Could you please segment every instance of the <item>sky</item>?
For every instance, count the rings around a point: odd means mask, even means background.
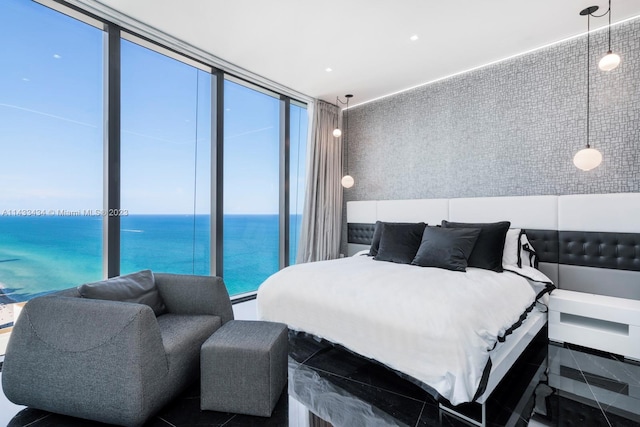
[[[0,154],[0,214],[17,210],[102,210],[103,177],[103,31],[27,0],[1,0],[0,5]],[[195,207],[197,213],[208,213],[210,190],[211,74],[127,41],[122,41],[122,133],[121,207],[131,214],[161,214],[192,213]],[[225,80],[224,214],[273,214],[278,213],[279,99]],[[297,211],[302,212],[303,197],[296,197],[296,190],[303,191],[306,150],[302,149],[298,169],[298,144],[306,141],[307,120],[306,110],[293,106],[292,111],[292,170],[301,171],[301,176],[292,179],[292,200],[298,200]]]

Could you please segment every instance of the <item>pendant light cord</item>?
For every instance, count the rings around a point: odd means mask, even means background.
[[[348,143],[347,145],[348,139],[348,113],[349,97],[347,97],[347,103],[346,101],[347,106],[345,110],[345,126],[344,143],[345,161],[346,165],[345,167],[346,175],[350,174],[349,173],[348,152]]]
[[[611,52],[611,0],[609,0],[608,5],[608,10],[600,15],[590,14],[588,14],[588,17],[592,16],[596,18],[605,17],[603,16],[608,15],[608,52]]]
[[[603,17],[610,13],[611,7],[611,1],[609,0],[609,9],[605,12],[600,15],[596,15],[592,13],[588,14],[589,15],[595,18],[598,18]],[[596,8],[597,10],[597,7]]]
[[[609,7],[607,12],[608,16],[608,52],[611,52],[611,0],[609,0]]]
[[[587,118],[586,128],[587,132],[587,148],[590,148],[590,137],[589,139],[590,131],[590,72],[589,66],[590,58],[590,15],[587,15],[588,19],[587,45],[587,59],[586,57],[587,72]]]
[[[354,95],[345,95],[346,99],[346,102],[344,102],[338,97],[336,97],[336,107],[339,103],[347,106],[344,110],[343,117],[344,130],[343,141],[343,148],[345,163],[345,171],[348,176],[348,145],[347,143],[348,139],[347,135],[348,131],[348,113],[349,99]]]

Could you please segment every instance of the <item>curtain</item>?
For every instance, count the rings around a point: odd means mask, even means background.
[[[300,239],[297,256],[297,263],[334,259],[339,257],[342,220],[343,189],[340,182],[342,175],[342,139],[333,137],[332,133],[338,123],[339,109],[334,105],[321,101],[317,101],[314,106],[310,138],[307,182]]]

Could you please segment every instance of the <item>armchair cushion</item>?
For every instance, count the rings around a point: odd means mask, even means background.
[[[160,295],[156,286],[153,273],[149,270],[145,270],[134,273],[111,278],[103,281],[95,282],[81,285],[78,289],[80,295],[85,298],[137,303],[147,305],[152,308],[155,315],[158,316],[164,313],[166,309],[164,302]]]
[[[190,276],[166,273],[154,273],[155,283],[164,302],[168,313],[179,314],[209,314],[219,316],[223,325],[233,318],[233,310],[229,295],[223,280],[219,277],[211,276]]]
[[[207,315],[187,315],[167,313],[157,318],[158,323],[169,368],[169,380],[175,388],[182,389],[198,378],[200,363],[200,347],[222,324],[219,316]]]

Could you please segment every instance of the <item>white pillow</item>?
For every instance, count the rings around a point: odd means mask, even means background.
[[[556,287],[548,277],[538,270],[532,267],[522,265],[524,266],[521,269],[516,266],[508,266],[504,271],[512,272],[518,275],[529,279],[529,283],[537,296],[536,300],[548,306],[548,294]]]
[[[540,271],[532,267],[526,266],[519,268],[516,266],[511,265],[504,269],[506,270],[515,273],[532,281],[539,282],[543,284],[553,284],[550,278]]]
[[[354,257],[356,256],[369,255],[370,250],[368,249],[364,250],[359,251],[352,255]]]
[[[521,267],[532,267],[537,268],[537,255],[533,247],[528,240],[526,234],[522,233],[519,240],[520,250]]]
[[[505,242],[502,261],[503,269],[509,266],[518,268],[526,266],[535,267],[537,258],[533,247],[527,238],[526,233],[523,233],[521,229],[517,228],[510,228],[507,232],[505,239]],[[520,259],[520,266],[518,260]]]
[[[507,232],[505,239],[505,242],[502,260],[502,265],[504,269],[508,266],[513,266],[518,267],[518,252],[520,249],[520,238],[521,229],[517,228],[510,228]]]

